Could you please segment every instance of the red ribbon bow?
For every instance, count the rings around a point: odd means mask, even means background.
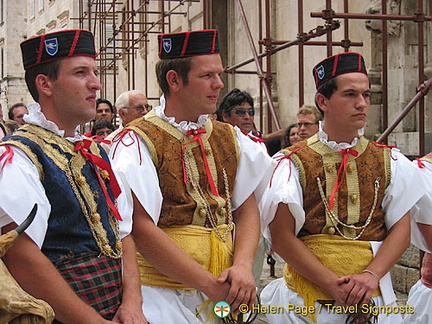
[[[340,153],[343,157],[338,171],[336,181],[332,192],[329,198],[329,210],[332,210],[334,203],[335,196],[340,187],[341,186],[346,174],[346,169],[349,156],[350,155],[357,157],[359,153],[355,150],[348,148],[340,151]]]
[[[109,175],[109,182],[115,198],[116,198],[120,195],[121,191],[120,187],[118,183],[111,167],[109,163],[102,158],[93,154],[88,151],[93,141],[86,139],[75,143],[74,151],[79,152],[83,155],[85,159],[92,163],[95,169],[95,171],[102,189],[108,205],[113,212],[116,218],[121,221],[122,219],[118,211],[110,197],[108,193],[105,185],[100,175],[97,171],[96,166],[103,170],[107,171]]]
[[[187,146],[197,141],[199,143],[203,160],[206,173],[207,177],[211,190],[212,194],[215,196],[219,196],[209,167],[205,151],[204,145],[202,139],[200,135],[206,133],[206,130],[202,128],[198,129],[189,130],[186,134],[188,136],[194,136],[193,139],[182,147],[182,162],[184,179],[184,183],[187,184],[187,176],[185,163],[184,156]]]
[[[281,156],[276,157],[272,158],[277,161],[277,164],[272,173],[272,174],[269,185],[270,189],[272,186],[272,181],[276,170],[280,165],[283,160],[287,159],[291,159],[291,155],[295,153],[301,149],[301,147],[295,147],[289,154],[285,154]],[[291,167],[291,162],[289,165],[289,173],[287,181],[289,181],[292,172]]]
[[[12,163],[12,158],[13,160],[14,153],[11,147],[6,145],[4,146],[3,147],[7,150],[2,154],[0,156],[0,161],[4,160],[4,162],[1,167],[0,169],[0,173],[2,171],[6,164],[11,163]]]

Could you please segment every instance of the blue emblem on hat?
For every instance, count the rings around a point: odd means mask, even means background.
[[[163,48],[166,53],[169,53],[171,51],[172,47],[172,42],[171,38],[165,38],[167,39],[163,39]]]
[[[323,80],[321,79],[323,79],[325,75],[325,71],[323,65],[320,65],[317,69],[316,68],[317,72],[319,79]]]
[[[58,51],[58,45],[57,38],[51,38],[45,40],[45,49],[48,54],[52,56],[56,55],[56,54]]]

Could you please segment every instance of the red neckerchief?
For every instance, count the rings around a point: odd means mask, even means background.
[[[5,160],[0,169],[0,173],[2,171],[6,164],[11,163],[12,163],[12,158],[13,160],[14,153],[11,147],[6,145],[2,146],[5,147],[6,151],[2,154],[0,156],[0,162],[3,160]]]
[[[185,163],[184,156],[185,151],[188,145],[189,145],[196,141],[198,142],[200,147],[202,156],[207,177],[213,196],[219,196],[210,170],[206,156],[204,145],[202,139],[200,135],[206,133],[206,131],[203,127],[199,129],[194,129],[187,131],[186,136],[194,136],[193,139],[182,147],[182,162],[184,179],[184,183],[187,184],[187,176]]]
[[[122,219],[118,211],[110,197],[107,191],[106,187],[102,178],[100,174],[97,170],[97,167],[108,172],[108,177],[111,188],[115,198],[116,198],[120,195],[121,191],[120,187],[118,183],[111,167],[109,163],[102,158],[93,154],[89,151],[92,141],[88,139],[83,139],[82,141],[76,142],[74,147],[74,151],[81,153],[85,159],[89,161],[93,166],[95,170],[98,180],[102,189],[108,205],[113,212],[117,220],[122,220]]]
[[[346,174],[346,169],[349,156],[350,155],[351,155],[355,157],[359,156],[357,151],[350,148],[346,148],[348,149],[342,149],[339,153],[343,156],[342,159],[337,175],[334,187],[332,192],[329,198],[329,210],[332,210],[334,203],[334,199],[336,194],[340,187],[341,186]]]

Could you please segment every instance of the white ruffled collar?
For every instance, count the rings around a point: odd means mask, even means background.
[[[165,115],[165,107],[166,103],[164,95],[163,94],[160,98],[160,106],[155,107],[155,115],[164,120],[175,127],[184,134],[186,135],[186,133],[190,130],[197,129],[201,128],[208,123],[208,114],[204,114],[199,116],[197,122],[186,121],[182,121],[179,123],[176,122],[174,117],[169,117]]]
[[[318,136],[320,141],[335,151],[341,151],[341,150],[354,147],[358,142],[360,137],[364,135],[364,128],[359,129],[358,132],[359,137],[355,137],[351,143],[348,143],[344,142],[338,143],[334,141],[328,141],[328,135],[324,132],[323,128],[324,124],[324,120],[319,122],[319,127]]]
[[[65,131],[60,129],[53,121],[47,120],[45,116],[41,110],[39,103],[31,103],[28,107],[29,114],[25,114],[23,118],[26,123],[35,125],[39,126],[56,134],[64,138]],[[83,139],[83,137],[76,129],[74,137],[65,137],[68,141],[73,142],[79,141]]]

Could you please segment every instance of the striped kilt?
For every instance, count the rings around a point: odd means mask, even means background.
[[[77,295],[84,301],[93,308],[103,317],[108,320],[112,319],[121,303],[122,295],[122,270],[121,259],[116,259],[100,256],[98,252],[85,253],[57,262],[55,266]]]

